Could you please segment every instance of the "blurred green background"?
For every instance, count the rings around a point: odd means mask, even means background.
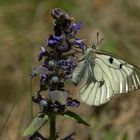
[[[75,17],[76,22],[81,21],[85,24],[83,28],[78,35],[82,38],[87,39],[87,44],[91,45],[96,39],[96,33],[99,32],[104,39],[100,47],[103,49],[122,57],[126,60],[140,66],[140,0],[85,0],[19,0],[0,0],[0,73],[0,130],[1,130],[12,106],[14,107],[0,139],[3,140],[24,140],[28,138],[22,138],[22,133],[29,123],[32,117],[30,100],[31,98],[31,94],[35,92],[38,88],[38,79],[34,80],[32,84],[29,78],[29,74],[32,66],[38,65],[37,58],[40,48],[40,47],[50,33],[53,33],[52,26],[52,19],[50,15],[50,10],[57,7],[65,10]],[[140,140],[140,90],[133,93],[113,98],[110,102],[105,105],[98,107],[90,107],[84,104],[76,110],[82,116],[91,123],[91,127],[86,127],[75,123],[71,121],[63,120],[63,118],[58,118],[57,128],[61,136],[64,136],[76,130],[77,135],[75,140]],[[48,135],[48,128],[41,130],[45,135]],[[38,106],[34,105],[34,115],[37,111]],[[77,89],[71,89],[76,93]]]

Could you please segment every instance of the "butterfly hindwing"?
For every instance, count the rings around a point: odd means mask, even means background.
[[[102,51],[93,51],[93,49],[89,49],[87,54],[84,54],[89,56],[85,56],[86,59],[83,59],[83,62],[79,62],[82,63],[75,68],[80,70],[81,66],[82,66],[83,70],[81,75],[79,75],[83,81],[83,85],[80,91],[80,97],[82,101],[90,105],[100,105],[105,103],[109,101],[114,95],[119,94],[132,92],[140,87],[140,70],[139,68],[128,63],[119,58],[115,57],[112,55]],[[75,74],[75,78],[74,76],[73,78],[77,79],[76,74]],[[74,73],[77,73],[76,72],[74,69]]]

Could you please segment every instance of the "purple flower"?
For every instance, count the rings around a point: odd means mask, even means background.
[[[32,95],[32,100],[34,103],[38,103],[42,100],[42,96],[38,93],[36,93],[33,97]]]
[[[79,23],[72,23],[70,27],[72,37],[73,35],[73,38],[82,27],[83,23],[81,22]]]
[[[48,107],[48,103],[47,100],[43,99],[39,102],[40,107],[43,108],[47,108]]]
[[[56,51],[59,53],[68,52],[71,48],[71,46],[69,45],[64,45],[62,44],[61,46],[57,47]]]
[[[79,39],[75,39],[74,43],[73,41],[72,44],[74,47],[75,45],[80,47],[79,48],[83,50],[86,46],[84,42],[82,41],[84,40]]]
[[[48,39],[48,46],[53,47],[59,43],[59,41],[61,41],[63,37],[62,36],[58,36],[54,35],[56,36],[50,35]]]
[[[80,103],[80,102],[75,99],[67,102],[67,106],[75,107],[79,107]]]
[[[66,70],[71,71],[72,69],[75,65],[75,63],[73,59],[61,59],[63,60],[59,60],[58,63],[59,67],[62,69]]]
[[[38,57],[38,61],[41,61],[44,56],[48,56],[48,53],[44,47],[41,47],[41,51],[42,50]]]
[[[40,76],[42,80],[46,80],[47,76],[46,74],[40,74]]]
[[[47,79],[48,81],[48,75],[44,74],[40,74],[41,79],[40,80],[40,91],[45,90],[49,89],[48,88],[48,84]]]

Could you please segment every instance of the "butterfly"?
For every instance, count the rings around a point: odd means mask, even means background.
[[[94,48],[90,47],[92,48],[87,48],[87,49],[84,53],[84,54],[78,61],[77,65],[74,70],[72,75],[72,79],[71,79],[74,84],[77,85],[82,81],[82,85],[80,91],[80,95],[81,101],[90,105],[93,105],[98,106],[104,104],[110,100],[114,95],[132,92],[140,88],[140,68],[137,67],[132,64],[125,61],[118,57],[114,56],[111,54],[105,51],[99,50],[97,50],[95,46]]]

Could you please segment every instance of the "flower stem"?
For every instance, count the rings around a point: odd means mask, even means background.
[[[56,140],[56,125],[55,127],[56,123],[56,113],[54,111],[51,115],[50,120],[50,139],[48,140]]]

